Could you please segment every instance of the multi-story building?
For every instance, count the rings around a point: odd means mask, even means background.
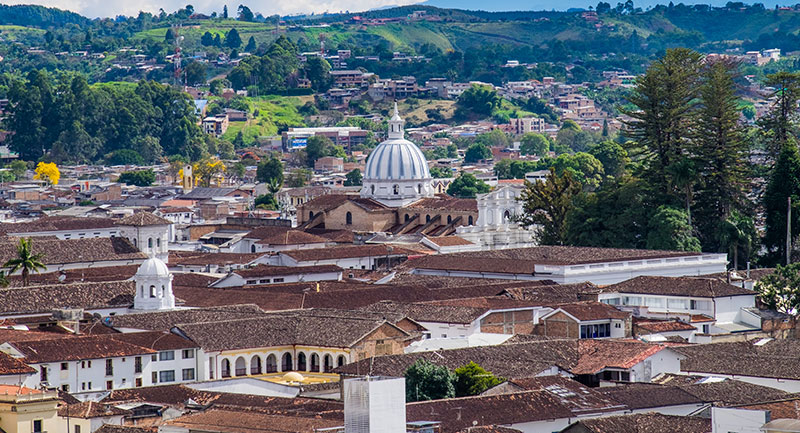
[[[365,143],[369,131],[356,127],[313,127],[311,128],[289,128],[289,130],[282,133],[283,145],[287,151],[291,151],[304,148],[306,147],[307,139],[312,136],[319,135],[326,136],[335,144],[341,146],[346,150],[350,150],[352,146],[360,145]]]
[[[539,133],[545,132],[546,123],[543,118],[528,117],[524,118],[514,118],[510,119],[510,132],[518,135],[532,132]]]
[[[368,86],[370,78],[375,74],[359,71],[361,70],[332,70],[328,73],[333,77],[335,85],[338,87],[351,88],[362,88]]]
[[[219,115],[215,116],[210,116],[203,119],[202,124],[204,132],[211,135],[218,137],[222,135],[226,132],[229,125],[229,120],[227,115]]]

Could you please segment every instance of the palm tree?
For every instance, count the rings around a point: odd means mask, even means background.
[[[46,267],[41,261],[43,257],[43,253],[33,253],[32,248],[32,243],[30,238],[20,238],[17,248],[17,257],[9,260],[2,266],[8,269],[8,276],[20,269],[24,286],[28,286],[29,276],[30,272],[34,272],[38,273],[40,269],[46,269]]]
[[[749,256],[753,240],[756,236],[753,220],[739,212],[734,210],[728,218],[722,221],[719,234],[720,240],[723,246],[727,246],[729,251],[733,253],[733,269],[738,270],[738,251],[740,247],[744,247],[745,252]]]

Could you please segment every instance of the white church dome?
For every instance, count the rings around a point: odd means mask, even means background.
[[[137,276],[160,277],[169,277],[170,273],[166,264],[161,260],[155,257],[151,257],[143,262],[139,268],[136,273]]]
[[[426,158],[420,149],[413,143],[404,138],[403,120],[400,116],[395,102],[394,112],[389,122],[388,138],[377,146],[370,154],[367,160],[361,193],[362,197],[374,199],[388,206],[396,207],[406,205],[425,197],[433,197],[432,180]]]

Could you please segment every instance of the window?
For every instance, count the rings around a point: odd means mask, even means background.
[[[650,307],[660,308],[664,308],[665,304],[665,300],[663,298],[649,297],[645,297],[644,300],[644,305]]]
[[[87,362],[87,368],[91,368],[92,366],[92,361],[90,360],[88,361]]]
[[[174,370],[168,370],[164,371],[160,371],[159,374],[159,381],[160,383],[167,382],[171,382],[175,381],[175,374]]]
[[[449,214],[447,217],[447,223],[450,224],[452,222],[452,218]]]
[[[68,370],[68,363],[66,362],[62,362],[60,366],[61,370],[63,371]]]
[[[426,215],[426,223],[430,222],[431,218],[430,215]]]
[[[604,299],[600,302],[610,305],[620,305],[620,298],[610,298],[606,299]]]
[[[706,324],[705,323],[702,327],[704,335],[710,333],[710,325]]]
[[[689,309],[689,304],[688,300],[684,299],[668,299],[667,303],[667,307],[670,309],[674,309],[687,310]]]
[[[151,285],[149,289],[149,294],[150,298],[155,298],[156,296],[156,289],[155,285]]]
[[[151,361],[155,362],[156,361],[158,360],[158,356],[157,354],[153,354],[152,356],[151,354]]]
[[[275,283],[280,283],[284,282],[284,278],[274,278],[273,281]]]
[[[81,387],[82,390],[86,390],[86,383],[84,382],[82,382]]]
[[[272,281],[269,279],[260,279],[259,282],[259,284],[268,284]]]
[[[195,379],[195,369],[193,368],[182,369],[182,380],[186,381]]]
[[[580,330],[580,339],[595,338],[603,338],[610,337],[610,323],[606,323],[602,324],[581,325]]]
[[[81,430],[80,425],[75,425],[74,428],[74,433],[81,433]]]
[[[113,381],[109,380],[107,381],[106,382],[106,390],[112,390],[113,388]]]
[[[469,216],[468,219],[468,225],[473,225],[473,216]]]
[[[254,285],[258,284],[258,280],[246,280],[246,284],[249,285]]]
[[[141,387],[142,385],[142,378],[136,378],[135,381],[135,387]]]
[[[194,350],[192,349],[185,349],[183,350],[182,351],[182,359],[190,359],[194,358]]]
[[[346,214],[346,225],[352,225],[352,213],[348,211]]]
[[[151,377],[152,382],[153,384],[157,384],[158,382],[158,373],[156,372],[152,372]]]
[[[399,190],[399,185],[393,185],[393,194],[395,195],[399,195],[400,189]]]
[[[623,305],[630,306],[637,306],[642,305],[642,298],[637,296],[627,296],[623,297]]]
[[[43,433],[43,420],[33,420],[33,433]]]
[[[113,359],[106,359],[105,364],[105,372],[106,376],[112,376],[113,374]]]
[[[61,390],[65,392],[69,392],[70,388],[71,387],[67,384],[65,384],[61,386]]]
[[[151,249],[153,248],[153,240],[152,238],[148,238],[148,248]]]
[[[47,367],[45,366],[41,366],[40,369],[40,382],[45,383],[49,382],[48,381],[48,376]]]
[[[174,360],[175,355],[174,351],[165,351],[159,353],[159,361],[165,361]]]
[[[161,238],[156,238],[156,245],[159,249],[161,246]]]
[[[134,358],[134,373],[141,373],[142,371],[142,357],[138,356]]]

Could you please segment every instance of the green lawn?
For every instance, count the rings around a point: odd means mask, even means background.
[[[285,125],[291,127],[304,126],[303,116],[296,110],[302,103],[301,99],[296,97],[283,97],[271,95],[271,96],[248,98],[251,107],[250,111],[258,110],[258,115],[247,122],[231,122],[228,129],[222,138],[228,140],[233,141],[239,132],[242,132],[245,143],[250,144],[259,137],[272,136],[278,135],[278,125]]]

